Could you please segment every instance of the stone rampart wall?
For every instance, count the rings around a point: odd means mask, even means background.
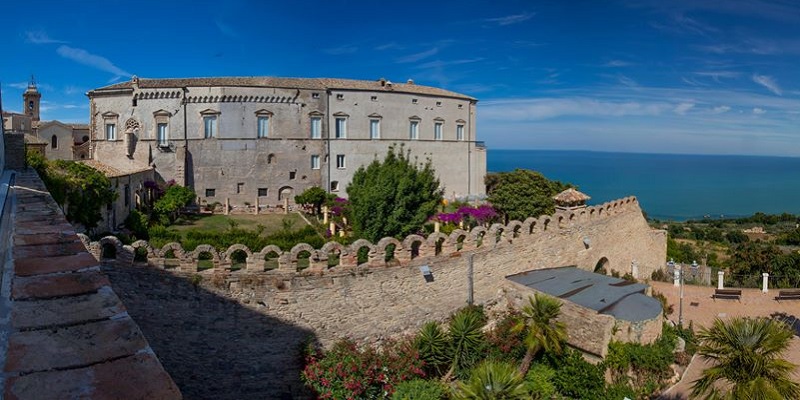
[[[473,257],[473,300],[480,305],[496,302],[509,275],[535,269],[573,265],[592,271],[599,262],[607,269],[630,273],[632,263],[652,267],[663,264],[666,251],[665,232],[651,230],[643,217],[635,197],[628,198],[577,211],[495,225],[487,229],[479,226],[470,232],[456,231],[449,235],[435,233],[426,238],[413,234],[402,241],[386,237],[376,244],[361,239],[348,247],[331,241],[318,250],[302,243],[285,252],[272,245],[255,252],[241,245],[235,245],[220,253],[207,244],[187,253],[176,242],[154,250],[143,240],[124,247],[116,238],[106,237],[98,242],[84,243],[98,259],[104,246],[116,246],[117,262],[127,266],[132,262],[135,248],[147,249],[149,265],[158,268],[173,266],[172,273],[203,281],[202,285],[235,299],[257,311],[313,329],[324,343],[345,336],[369,342],[415,329],[428,320],[441,320],[466,303],[468,295],[468,258]],[[246,268],[232,272],[231,255],[236,251],[243,251],[247,256]],[[204,252],[211,256],[215,268],[197,272],[199,255]],[[278,256],[278,268],[265,272],[263,258],[270,253]],[[298,257],[303,251],[310,254],[309,267],[298,272]],[[363,247],[369,248],[369,261],[358,265],[357,253]],[[419,270],[421,265],[428,265],[433,273],[433,281],[427,282]],[[328,256],[338,252],[340,263],[328,268]],[[385,262],[385,256],[388,246],[394,246],[395,259]],[[171,260],[164,257],[170,251],[177,257]]]

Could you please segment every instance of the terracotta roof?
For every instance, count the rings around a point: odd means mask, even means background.
[[[129,175],[153,169],[152,167],[142,167],[137,169],[129,170],[121,170],[103,163],[99,161],[92,159],[79,161],[103,173],[107,177],[111,178]]]
[[[559,203],[565,203],[570,204],[584,202],[591,198],[587,195],[572,188],[567,188],[569,189],[565,190],[553,197],[554,200]]]
[[[410,83],[393,83],[386,85],[377,80],[373,81],[330,78],[292,78],[270,77],[205,77],[201,78],[177,78],[155,79],[138,78],[138,88],[169,88],[225,86],[260,87],[271,87],[295,89],[325,90],[330,89],[382,91],[407,93],[459,98],[471,100],[475,100],[475,98],[462,94],[438,88]],[[133,88],[133,81],[126,81],[99,88],[89,93]]]

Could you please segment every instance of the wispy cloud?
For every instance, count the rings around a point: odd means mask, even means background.
[[[388,42],[390,43],[385,43],[377,46],[376,45],[375,50],[383,51],[393,49],[399,49],[403,47],[399,46],[396,42]]]
[[[451,60],[447,61],[439,60],[431,61],[421,64],[417,65],[416,68],[424,69],[429,68],[440,68],[448,66],[467,64],[479,62],[485,59],[481,57],[476,58],[466,59]]]
[[[27,82],[15,82],[6,84],[9,87],[20,90],[27,89],[29,83]],[[53,90],[53,86],[49,84],[45,83],[37,82],[36,84],[39,89],[43,90],[52,91]]]
[[[231,26],[219,20],[215,20],[214,22],[219,31],[224,35],[230,38],[234,39],[238,39],[240,36],[237,30]]]
[[[753,81],[758,84],[763,86],[775,94],[781,96],[782,94],[782,90],[774,80],[772,77],[764,75],[754,74],[752,77]]]
[[[335,47],[329,48],[321,50],[325,53],[331,55],[343,55],[356,53],[358,51],[358,47],[351,45],[343,45]]]
[[[722,78],[726,78],[731,79],[738,78],[742,73],[735,71],[728,71],[722,70],[720,71],[701,71],[693,72],[693,75],[704,77],[708,77],[712,78],[715,82],[720,82]]]
[[[712,113],[717,114],[722,114],[727,112],[731,110],[731,107],[725,105],[721,105],[721,106],[714,107],[712,110]]]
[[[766,113],[766,110],[762,109],[763,108],[755,107],[757,108],[753,108],[752,112],[756,115],[761,115]]]
[[[512,25],[526,21],[532,18],[536,13],[527,13],[510,15],[501,17],[484,19],[484,21],[502,26]]]
[[[690,110],[695,107],[695,103],[679,103],[673,110],[674,113],[680,115],[684,115]]]
[[[114,74],[117,77],[128,77],[132,75],[114,64],[111,61],[104,57],[90,53],[83,49],[71,47],[64,45],[60,45],[56,51],[61,56],[76,62],[96,69]]]
[[[533,98],[531,99],[514,99],[491,101],[484,102],[481,114],[481,119],[492,120],[535,121],[566,116],[601,117],[611,116],[615,117],[647,115],[651,116],[658,115],[674,107],[667,103],[644,103],[637,101],[615,101],[586,98]]]
[[[44,31],[40,30],[35,31],[25,31],[26,38],[26,42],[36,44],[61,44],[68,42],[52,38]]]
[[[601,66],[605,67],[626,67],[636,65],[633,63],[622,60],[611,60]]]
[[[88,104],[84,104],[62,103],[43,100],[41,103],[40,112],[48,112],[60,110],[88,109]]]
[[[396,59],[396,63],[411,63],[419,61],[437,54],[439,51],[439,47],[435,47],[428,50],[404,56]]]
[[[632,87],[637,87],[639,86],[637,82],[631,78],[627,77],[627,76],[620,74],[621,75],[617,75],[617,81],[621,84],[625,86]]]

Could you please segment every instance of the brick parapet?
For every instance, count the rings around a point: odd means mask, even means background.
[[[100,399],[181,399],[181,392],[164,369],[137,325],[129,315],[102,272],[96,258],[88,252],[34,171],[28,169],[18,173],[12,192],[12,205],[4,220],[2,229],[7,233],[10,252],[4,265],[2,310],[5,314],[2,330],[4,339],[3,399],[50,399],[73,398]]]

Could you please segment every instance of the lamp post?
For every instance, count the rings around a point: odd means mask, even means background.
[[[683,316],[682,312],[683,308],[684,288],[684,275],[682,269],[682,267],[679,263],[677,266],[677,271],[679,275],[680,283],[679,307],[679,321],[678,323],[681,328],[683,328]]]

